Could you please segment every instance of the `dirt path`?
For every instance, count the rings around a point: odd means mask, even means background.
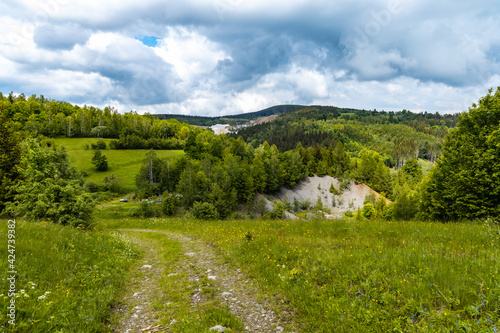
[[[232,313],[242,321],[246,332],[294,332],[298,331],[292,320],[293,314],[285,309],[282,302],[266,294],[238,269],[231,268],[214,249],[200,240],[180,234],[163,231],[130,229],[124,229],[118,231],[127,231],[127,235],[145,254],[140,264],[133,271],[131,275],[131,283],[127,284],[125,295],[121,301],[122,305],[115,310],[118,314],[118,323],[113,327],[116,332],[153,332],[168,331],[171,327],[158,325],[160,315],[154,309],[150,301],[163,293],[158,283],[163,275],[166,263],[160,261],[155,242],[145,242],[137,237],[133,237],[133,233],[144,232],[151,232],[163,234],[170,239],[181,243],[185,251],[180,261],[175,265],[176,273],[187,274],[189,280],[195,283],[199,281],[202,276],[206,277],[215,288],[215,296],[222,304],[226,304]],[[192,305],[194,309],[204,298],[202,291],[199,287],[191,296]],[[170,322],[172,324],[176,322],[174,317]]]
[[[159,286],[159,279],[163,274],[165,267],[161,261],[156,250],[157,244],[154,242],[145,242],[138,238],[130,237],[130,241],[136,245],[142,251],[144,251],[144,257],[140,260],[138,265],[132,270],[125,286],[126,291],[122,298],[112,311],[112,316],[118,318],[117,323],[112,325],[113,331],[126,333],[133,332],[155,332],[164,331],[165,328],[155,324],[159,319],[159,314],[153,308],[152,299],[161,293]]]

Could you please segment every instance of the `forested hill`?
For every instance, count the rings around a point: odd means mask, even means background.
[[[492,90],[484,98],[460,115],[418,114],[403,110],[399,112],[380,112],[317,106],[305,107],[284,113],[272,122],[245,128],[232,136],[216,135],[210,130],[181,123],[175,119],[161,120],[152,116],[133,113],[119,114],[112,108],[81,107],[34,96],[0,96],[0,186],[0,203],[9,203],[5,209],[10,213],[30,215],[34,218],[47,218],[60,223],[76,224],[91,220],[91,206],[83,209],[72,208],[87,202],[87,194],[112,182],[105,179],[102,185],[90,183],[69,166],[67,152],[45,142],[43,136],[71,138],[109,138],[109,149],[161,149],[184,150],[183,156],[176,159],[160,158],[154,151],[150,151],[136,177],[136,198],[148,198],[160,195],[180,194],[180,204],[188,211],[211,211],[210,216],[227,217],[241,205],[252,204],[257,193],[274,194],[284,186],[291,188],[308,176],[331,176],[340,180],[341,188],[330,187],[331,193],[338,193],[353,180],[363,183],[392,200],[393,204],[386,206],[384,198],[374,206],[376,213],[365,215],[389,219],[411,219],[417,216],[442,220],[499,216],[500,168],[500,87],[494,94]],[[104,165],[103,153],[96,151],[92,160],[98,170]],[[426,176],[421,167],[432,164],[421,160],[438,161]],[[67,212],[60,209],[56,205],[68,202],[71,197]],[[56,198],[49,193],[54,187],[61,195]],[[102,140],[102,149],[106,151],[108,144]],[[47,209],[49,203],[55,204],[54,209]],[[41,202],[33,202],[32,198],[41,198]]]
[[[216,117],[197,116],[173,114],[157,114],[153,117],[160,119],[177,119],[178,121],[197,126],[211,126],[216,124],[225,123],[233,125],[242,124],[260,117],[265,117],[273,115],[281,114],[305,107],[300,105],[277,105],[259,111],[241,114]]]
[[[455,127],[458,121],[458,114],[416,113],[405,110],[396,112],[376,111],[371,111],[323,106],[309,106],[282,114],[275,121],[244,128],[233,134],[234,138],[241,136],[255,147],[266,141],[271,145],[275,144],[280,151],[286,151],[295,148],[299,142],[305,147],[321,146],[326,147],[341,142],[347,151],[358,153],[362,146],[376,151],[383,155],[388,166],[395,166],[412,157],[417,157],[434,162],[440,154],[444,138],[451,128]]]

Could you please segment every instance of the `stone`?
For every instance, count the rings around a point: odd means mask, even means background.
[[[213,331],[214,330],[218,332],[224,332],[228,329],[226,328],[225,327],[220,325],[217,325],[212,327],[208,330],[211,331]]]

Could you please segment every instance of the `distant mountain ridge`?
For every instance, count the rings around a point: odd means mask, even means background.
[[[227,123],[233,125],[242,124],[260,117],[265,117],[273,115],[277,115],[306,107],[302,105],[277,105],[258,111],[247,113],[232,115],[215,117],[197,116],[173,114],[154,114],[153,117],[160,119],[176,119],[187,124],[201,126],[210,126],[221,123]]]

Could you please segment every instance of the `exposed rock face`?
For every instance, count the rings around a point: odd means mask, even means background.
[[[341,186],[341,181],[337,178],[327,176],[321,177],[316,176],[306,178],[291,189],[283,188],[274,197],[284,202],[285,198],[293,205],[294,197],[301,202],[309,201],[312,206],[320,199],[324,207],[328,207],[332,213],[326,216],[332,218],[342,218],[343,214],[348,211],[354,212],[359,208],[363,208],[365,197],[373,193],[375,195],[375,199],[379,199],[380,195],[365,184],[357,183],[351,180],[349,184]],[[266,209],[272,210],[272,203],[266,200]],[[333,184],[333,194],[330,190]]]

